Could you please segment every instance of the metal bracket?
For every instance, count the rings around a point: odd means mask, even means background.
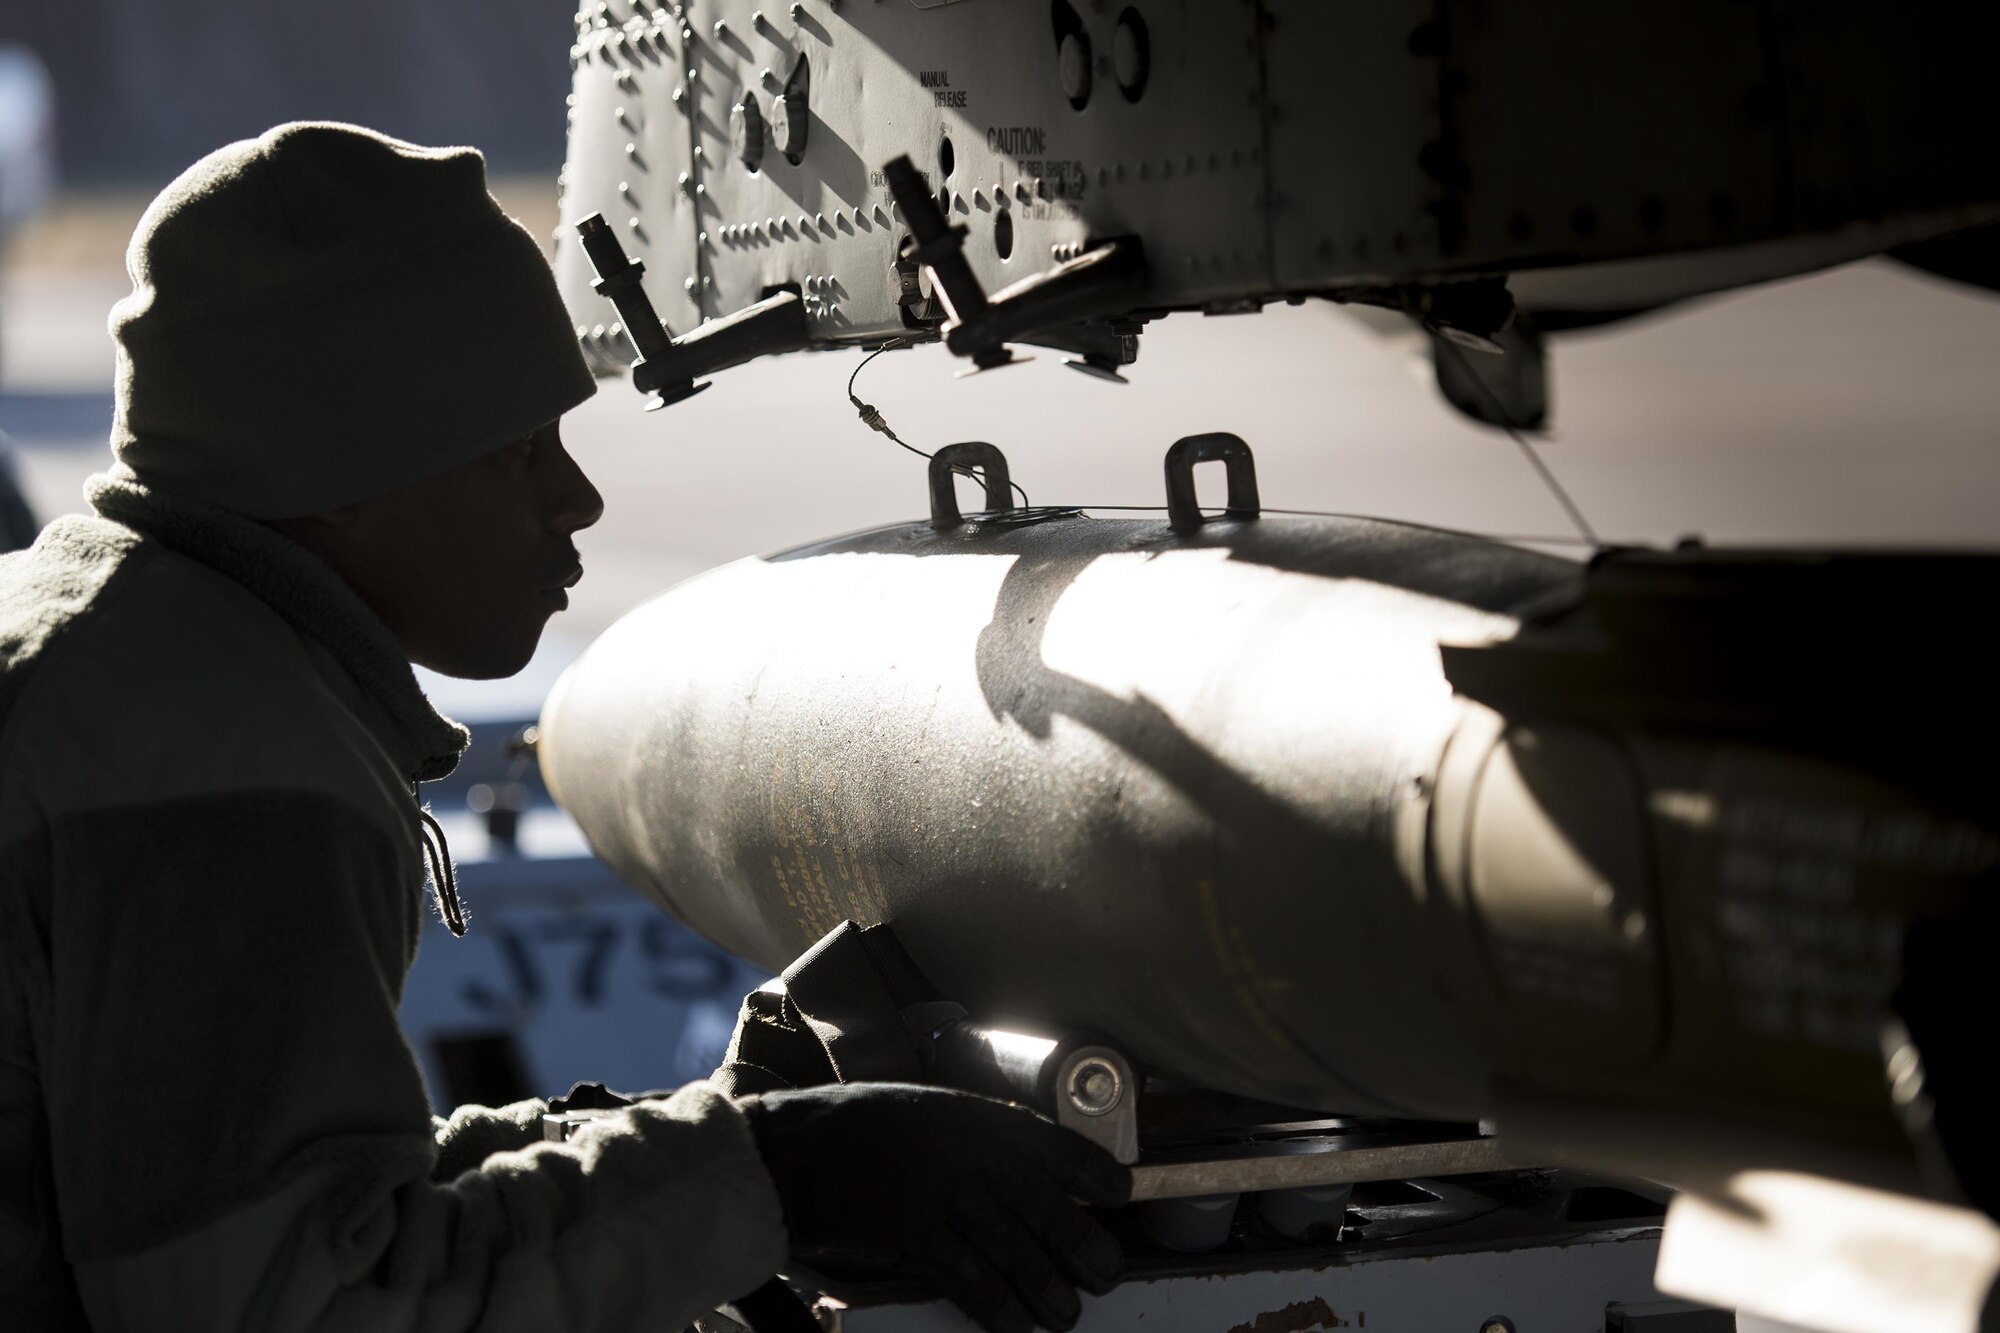
[[[1170,526],[1177,531],[1194,531],[1209,521],[1201,512],[1193,479],[1193,470],[1198,463],[1219,461],[1225,464],[1227,483],[1227,504],[1223,519],[1246,522],[1259,518],[1261,510],[1253,456],[1247,442],[1232,433],[1209,433],[1181,438],[1167,452],[1164,465]]]
[[[1058,1039],[958,1022],[939,1030],[934,1043],[934,1075],[940,1084],[1024,1103],[1107,1149],[1117,1161],[1128,1165],[1138,1160],[1137,1106],[1141,1083],[1130,1061],[1113,1047],[1081,1038]]]
[[[1093,1045],[1068,1050],[1058,1065],[1055,1078],[1055,1121],[1097,1143],[1123,1164],[1136,1162],[1139,1150],[1137,1118],[1139,1083],[1131,1064],[1122,1053],[1109,1046]]]
[[[673,347],[671,330],[660,320],[642,284],[644,263],[627,257],[618,239],[601,213],[590,215],[575,224],[584,251],[597,277],[591,288],[612,302],[626,333],[638,354],[630,368],[633,384],[640,392],[656,395],[646,406],[649,411],[690,397],[708,386],[692,384],[692,376],[676,381],[662,372]]]
[[[1133,1169],[1132,1201],[1286,1189],[1319,1188],[1345,1184],[1463,1175],[1546,1165],[1536,1158],[1513,1155],[1497,1138],[1484,1137],[1346,1147],[1337,1136],[1329,1136],[1309,1151],[1282,1151],[1283,1143],[1251,1143],[1236,1152],[1202,1156],[1198,1159],[1142,1164]]]
[[[908,256],[929,269],[950,317],[943,334],[948,349],[983,370],[1011,364],[1017,359],[1005,343],[1029,340],[1038,333],[1129,310],[1143,289],[1147,272],[1141,242],[1134,236],[1105,241],[1081,255],[1017,282],[989,299],[964,256],[965,227],[952,224],[922,174],[905,154],[887,163],[883,174],[910,230],[913,244]],[[1116,356],[1094,346],[1082,357],[1084,367],[1100,375],[1136,358],[1136,346],[1129,356]]]
[[[592,289],[611,300],[638,355],[629,368],[635,389],[651,396],[645,410],[652,411],[683,400],[710,386],[695,379],[760,357],[804,348],[809,341],[803,302],[795,292],[780,292],[720,319],[710,321],[677,339],[659,318],[642,285],[644,263],[627,257],[618,239],[601,214],[593,214],[575,224],[585,253],[598,277]]]
[[[804,349],[808,337],[803,299],[795,292],[781,290],[749,306],[708,322],[673,341],[664,375],[691,379],[742,364],[759,357]]]
[[[973,441],[950,444],[936,451],[931,457],[928,475],[931,511],[931,527],[942,531],[958,526],[965,520],[958,507],[953,474],[979,469],[988,512],[1000,512],[1012,509],[1010,472],[1005,457],[997,447],[989,443]]]
[[[1129,310],[1142,292],[1147,271],[1141,242],[1135,237],[1121,237],[1099,243],[1085,253],[1022,279],[993,295],[975,318],[961,320],[945,328],[945,344],[955,354],[977,361],[987,350],[1009,341],[1030,341],[1038,333]],[[1124,363],[1137,358],[1136,335],[1130,357],[1121,358]]]
[[[885,180],[909,227],[914,244],[909,256],[930,269],[952,320],[957,327],[980,320],[987,307],[987,298],[963,253],[967,228],[953,225],[932,195],[928,183],[907,155],[901,155],[884,165]],[[970,355],[979,369],[993,368],[1013,362],[1013,353],[995,340],[977,349],[977,355],[953,345],[954,354]]]
[[[586,1110],[546,1113],[542,1116],[543,1140],[550,1142],[566,1142],[577,1130],[594,1121],[618,1112],[610,1109],[586,1109]]]
[[[1104,381],[1121,384],[1130,383],[1120,371],[1138,359],[1141,322],[1137,320],[1110,319],[1085,321],[1070,325],[1041,329],[1023,336],[1021,342],[1073,353],[1064,363],[1068,368]]]

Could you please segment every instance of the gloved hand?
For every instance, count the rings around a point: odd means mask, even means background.
[[[1123,1257],[1119,1245],[1075,1200],[1101,1205],[1123,1204],[1130,1195],[1130,1173],[1097,1145],[1023,1108],[965,1093],[905,1084],[859,1083],[772,1092],[741,1100],[783,1207],[792,1252],[807,1263],[865,1259],[929,1278],[988,1333],[1027,1333],[1033,1323],[1058,1332],[1072,1328],[1081,1313],[1076,1287],[1101,1295],[1113,1286]]]

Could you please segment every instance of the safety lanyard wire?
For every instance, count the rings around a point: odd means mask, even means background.
[[[1460,360],[1461,369],[1486,393],[1500,425],[1521,450],[1578,529],[1578,537],[1479,533],[1420,523],[1399,521],[1402,525],[1449,535],[1512,543],[1551,546],[1587,546],[1595,550],[1603,546],[1582,513],[1485,384],[1462,359],[1462,354],[1453,342],[1440,336],[1436,343]],[[881,354],[914,346],[908,339],[895,339],[869,352],[851,372],[845,393],[865,424],[888,437],[894,444],[926,460],[934,455],[906,442],[892,430],[878,409],[860,399],[854,390],[860,373]],[[1165,512],[1166,505],[1106,504],[1064,504],[1045,506],[1050,509],[1090,511]],[[1329,511],[1262,507],[1259,514],[1380,521],[1381,517]],[[1025,490],[1009,481],[1025,509],[1031,507]],[[956,474],[974,477],[975,468],[954,467]]]

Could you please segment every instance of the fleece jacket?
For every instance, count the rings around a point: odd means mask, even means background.
[[[94,516],[59,519],[28,549],[0,557],[0,1330],[595,1330],[685,1327],[697,1313],[752,1290],[783,1263],[781,1209],[741,1112],[714,1088],[700,1083],[603,1118],[567,1144],[537,1143],[540,1102],[433,1119],[396,1011],[427,909],[414,784],[450,771],[466,735],[430,707],[390,632],[326,565],[275,531],[231,513],[150,490],[127,475],[93,481]]]

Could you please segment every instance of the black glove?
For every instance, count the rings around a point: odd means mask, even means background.
[[[578,1081],[565,1093],[547,1100],[548,1112],[552,1114],[596,1110],[618,1110],[648,1097],[671,1095],[666,1093],[625,1094],[610,1090],[599,1081]]]
[[[1129,1199],[1130,1173],[1097,1145],[1018,1106],[964,1093],[905,1084],[857,1083],[767,1093],[741,1101],[781,1201],[793,1255],[809,1263],[870,1261],[929,1278],[988,1333],[1026,1333],[1034,1323],[1060,1333],[1073,1327],[1081,1312],[1076,1286],[1099,1295],[1113,1287],[1123,1257],[1117,1241],[1074,1200],[1113,1206]]]

